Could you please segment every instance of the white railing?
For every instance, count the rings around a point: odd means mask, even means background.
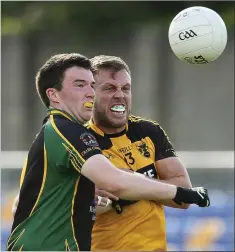
[[[234,167],[234,151],[180,151],[176,153],[184,164],[186,168],[229,168],[233,169]],[[1,151],[1,157],[0,155],[1,164],[1,168],[10,169],[16,168],[21,169],[23,165],[27,155],[27,151]]]

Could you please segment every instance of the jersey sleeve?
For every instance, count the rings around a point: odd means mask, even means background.
[[[145,130],[147,130],[147,133],[154,145],[155,149],[155,161],[170,157],[176,157],[176,154],[173,146],[168,136],[162,127],[157,123],[153,121],[145,121],[144,124]]]
[[[67,153],[69,161],[70,164],[79,172],[81,172],[81,169],[86,160],[92,156],[98,154],[102,154],[101,150],[97,141],[95,137],[83,126],[77,123],[72,122],[60,123],[56,123],[56,119],[55,122],[55,127],[56,127],[58,132],[57,132],[61,137],[63,140],[62,144]]]

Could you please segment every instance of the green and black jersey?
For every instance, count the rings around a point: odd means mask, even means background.
[[[55,109],[50,109],[41,130],[35,139],[29,151],[26,162],[22,171],[19,204],[15,216],[10,237],[8,238],[7,250],[56,251],[79,251],[90,250],[91,242],[91,233],[95,217],[95,193],[94,184],[80,173],[86,159],[96,154],[102,154],[99,146],[94,136],[90,134],[86,128],[65,112]]]

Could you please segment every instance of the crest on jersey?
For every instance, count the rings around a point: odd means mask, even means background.
[[[95,147],[99,146],[97,141],[95,137],[89,133],[83,133],[80,137],[80,138],[83,142],[85,145]]]
[[[136,146],[138,150],[141,154],[142,155],[145,157],[149,158],[150,156],[149,148],[148,147],[146,143],[144,142],[139,142],[141,143],[137,143]]]

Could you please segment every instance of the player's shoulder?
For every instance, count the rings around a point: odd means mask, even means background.
[[[132,115],[130,115],[128,119],[128,133],[129,137],[133,137],[136,135],[140,137],[147,137],[156,138],[161,136],[165,133],[164,132],[162,128],[159,124],[159,123],[153,120],[147,119],[143,117]]]
[[[53,116],[53,121],[50,121],[50,125],[51,124],[53,128],[57,129],[62,132],[70,132],[76,134],[80,132],[82,133],[84,132],[88,132],[88,130],[84,125],[77,122],[75,122],[64,117],[65,116],[55,115],[57,116]]]
[[[161,127],[158,122],[155,121],[150,119],[147,119],[143,117],[133,115],[129,115],[128,121],[128,125],[131,127],[136,128],[142,128],[148,130],[146,129],[153,128],[160,129]]]
[[[74,121],[66,119],[66,118],[59,116],[56,115],[54,118],[54,122],[52,121],[51,123],[55,133],[63,139],[66,138],[66,140],[70,142],[71,144],[75,146],[82,141],[85,145],[95,147],[99,146],[98,145],[98,144],[95,137],[84,125]]]

